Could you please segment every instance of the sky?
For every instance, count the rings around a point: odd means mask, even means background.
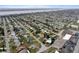
[[[79,5],[79,0],[0,0],[0,5]]]
[[[0,5],[0,8],[62,8],[67,9],[78,8],[79,10],[79,5]]]
[[[79,0],[0,0],[0,8],[63,8],[67,9],[72,8],[79,8]]]

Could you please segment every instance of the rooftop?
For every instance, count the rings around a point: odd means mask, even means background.
[[[72,35],[68,34],[67,34],[62,38],[65,40],[69,40],[70,39]]]

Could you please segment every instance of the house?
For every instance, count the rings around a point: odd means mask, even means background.
[[[47,41],[46,39],[46,43],[47,43],[51,44],[52,42],[51,38],[50,37]]]
[[[79,23],[79,20],[76,22]]]
[[[71,25],[70,27],[74,29],[78,29],[78,26],[76,25]]]
[[[65,40],[69,40],[70,39],[72,35],[68,34],[67,34],[62,38]]]

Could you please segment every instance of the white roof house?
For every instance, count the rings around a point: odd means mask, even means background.
[[[60,53],[57,51],[55,51],[55,53]]]
[[[79,20],[76,22],[79,23]]]
[[[52,41],[50,37],[48,40],[46,40],[47,43],[51,43]]]
[[[69,40],[70,39],[72,35],[68,34],[67,34],[62,38],[65,40]]]
[[[78,26],[76,25],[71,25],[72,28],[78,28]]]
[[[11,35],[14,36],[15,36],[15,32],[12,32]]]

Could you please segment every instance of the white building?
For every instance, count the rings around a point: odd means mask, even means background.
[[[76,22],[79,23],[79,20]]]
[[[51,42],[52,44],[52,41],[50,37],[48,40],[45,41],[50,44]]]
[[[55,51],[55,53],[60,53],[57,51]]]
[[[71,25],[72,28],[78,29],[78,26],[76,25]]]
[[[67,34],[62,38],[65,40],[69,40],[70,39],[72,35],[68,34]]]

